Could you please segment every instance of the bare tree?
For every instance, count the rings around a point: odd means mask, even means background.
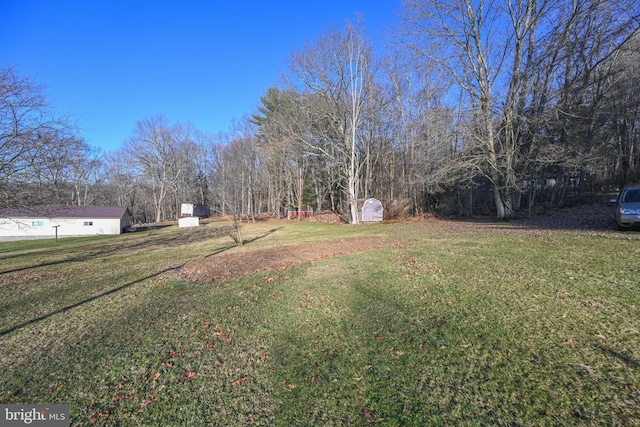
[[[72,203],[79,205],[90,205],[95,202],[99,185],[104,178],[104,171],[102,157],[102,152],[98,149],[94,149],[83,143],[84,146],[78,150],[69,164],[72,186]]]
[[[613,178],[622,185],[640,180],[640,93],[637,89],[640,85],[640,37],[636,36],[628,41],[614,59],[618,73],[612,73],[609,78],[611,89],[608,93],[608,103],[610,107],[612,132],[611,145],[607,146],[609,156],[614,153],[612,161],[613,165],[612,171]],[[619,178],[615,179],[616,171]]]
[[[152,194],[155,213],[155,222],[164,220],[165,200],[170,191],[184,171],[178,160],[178,150],[174,130],[167,122],[166,118],[162,116],[155,116],[136,123],[132,134],[125,146],[127,155],[131,157],[140,168],[141,175],[148,180]]]
[[[227,199],[231,182],[230,172],[231,166],[227,164],[226,157],[224,150],[230,139],[229,135],[224,133],[218,133],[209,140],[206,148],[210,159],[209,166],[207,170],[211,202],[211,208],[223,216],[227,214],[228,201]]]
[[[283,200],[287,206],[298,205],[298,210],[302,211],[304,200],[304,184],[309,169],[308,154],[308,147],[313,145],[312,120],[309,113],[309,105],[303,95],[291,90],[280,91],[276,88],[270,88],[261,99],[262,105],[258,107],[259,114],[254,114],[252,121],[259,127],[257,136],[260,142],[260,152],[264,157],[273,185],[275,199],[272,204],[274,213],[280,215]],[[302,218],[299,214],[298,221]]]
[[[384,157],[382,175],[387,177],[384,187],[388,189],[388,200],[395,204],[400,203],[400,207],[405,213],[420,214],[427,209],[428,197],[457,181],[457,176],[444,178],[442,171],[451,155],[456,149],[456,124],[452,108],[446,105],[443,100],[450,87],[448,76],[439,69],[434,62],[420,60],[417,67],[411,51],[399,46],[385,62],[386,90],[389,101],[381,110],[380,114],[387,117],[389,138],[388,147],[380,147],[384,151],[377,155]]]
[[[437,62],[453,76],[458,86],[469,102],[469,109],[474,119],[475,136],[479,142],[474,164],[478,174],[488,179],[493,187],[497,218],[508,218],[513,212],[513,195],[518,192],[520,182],[517,169],[518,125],[515,121],[522,101],[529,95],[529,80],[533,67],[533,49],[537,46],[536,31],[549,6],[546,0],[525,0],[502,3],[481,0],[447,1],[425,0],[404,0],[407,45],[428,60]]]
[[[363,107],[372,84],[373,79],[371,47],[355,26],[348,24],[344,32],[334,30],[330,31],[316,42],[293,55],[290,67],[296,81],[306,93],[315,97],[316,136],[312,140],[304,139],[309,151],[317,155],[332,158],[345,181],[344,188],[348,203],[352,223],[358,223],[357,202],[361,187],[361,169],[366,160],[362,158],[366,150],[362,150],[360,133],[363,117]],[[330,147],[326,146],[322,141],[330,141]]]
[[[521,194],[532,189],[525,187],[549,170],[555,170],[561,183],[554,191],[563,194],[569,184],[570,172],[579,173],[580,193],[584,188],[587,169],[603,168],[603,149],[609,145],[608,125],[613,119],[608,113],[612,108],[606,96],[612,91],[618,68],[612,59],[638,32],[638,10],[636,4],[623,0],[587,0],[551,2],[547,0],[511,0],[504,2],[477,0],[452,1],[420,0],[405,0],[403,42],[427,65],[437,63],[453,77],[460,94],[462,109],[456,127],[465,124],[467,132],[455,132],[467,136],[461,151],[454,151],[445,171],[469,183],[478,176],[491,182],[497,218],[508,218],[519,207]]]
[[[12,68],[0,69],[0,205],[24,204],[54,201],[47,198],[46,192],[56,193],[61,187],[63,180],[45,179],[45,169],[53,170],[57,167],[52,162],[59,166],[57,170],[65,169],[65,163],[69,161],[69,154],[73,153],[77,140],[75,130],[62,119],[54,118],[51,114],[43,90],[30,79],[21,76]],[[55,151],[60,155],[51,157]]]
[[[171,131],[174,142],[173,153],[173,167],[179,172],[171,183],[170,188],[170,195],[172,202],[168,207],[170,218],[177,218],[180,214],[180,207],[182,203],[195,203],[204,204],[205,197],[202,192],[206,190],[206,181],[203,175],[203,169],[206,163],[206,151],[201,143],[207,139],[190,123],[178,123],[173,126]]]
[[[578,162],[575,167],[580,179],[579,189],[581,194],[584,188],[587,169],[603,168],[611,148],[617,146],[610,141],[615,134],[621,135],[613,128],[622,116],[627,120],[634,115],[633,90],[622,96],[621,91],[628,91],[634,80],[633,68],[629,69],[624,60],[634,50],[633,45],[638,36],[640,11],[637,3],[623,0],[608,0],[592,1],[582,0],[571,5],[570,20],[561,20],[556,38],[562,55],[556,74],[560,83],[555,93],[557,99],[552,120],[557,137]],[[633,101],[623,106],[622,100]],[[618,157],[625,157],[623,153],[617,153]],[[623,142],[621,148],[629,145]]]
[[[28,167],[30,159],[35,156],[33,148],[39,131],[48,128],[49,121],[46,117],[46,110],[47,106],[41,89],[28,79],[20,77],[13,68],[0,69],[0,179],[6,182],[10,180],[14,174]]]
[[[210,190],[209,176],[212,160],[210,148],[213,140],[213,135],[197,130],[194,133],[194,145],[192,154],[193,158],[194,166],[192,186],[193,186],[192,193],[195,201],[199,204],[206,205],[210,205],[212,196]]]
[[[129,206],[135,214],[137,208],[136,195],[138,187],[138,181],[141,177],[136,174],[136,169],[132,163],[133,159],[129,157],[123,148],[114,152],[108,153],[104,156],[105,162],[105,181],[109,194],[108,198],[109,202],[118,206]]]

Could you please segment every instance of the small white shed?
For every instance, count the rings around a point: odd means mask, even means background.
[[[184,217],[189,217],[193,216],[193,211],[194,205],[190,203],[182,203],[181,206],[181,216]]]
[[[196,205],[188,203],[182,203],[181,206],[181,217],[198,217],[205,218],[210,216],[210,208],[206,205]]]
[[[119,234],[126,230],[131,225],[132,217],[130,210],[126,207],[112,206],[35,206],[33,207],[9,208],[0,212],[0,240],[42,239],[47,238],[81,236],[112,234]]]
[[[382,203],[378,200],[374,198],[371,198],[364,201],[361,212],[361,218],[362,222],[379,222],[383,220],[383,210]]]
[[[200,218],[198,217],[183,217],[178,219],[179,228],[188,227],[198,227],[200,224]]]

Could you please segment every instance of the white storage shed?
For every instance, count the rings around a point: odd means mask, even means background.
[[[379,222],[383,220],[383,208],[382,203],[378,200],[374,198],[371,198],[364,201],[361,212],[361,218],[362,222]]]
[[[0,212],[0,240],[40,239],[49,238],[60,237],[82,236],[112,234],[120,234],[131,226],[132,216],[130,211],[127,207],[111,206],[37,206],[33,207],[13,208],[6,209]]]

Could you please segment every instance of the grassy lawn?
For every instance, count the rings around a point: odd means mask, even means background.
[[[51,241],[0,243],[0,403],[69,403],[72,425],[147,426],[209,425],[238,426],[378,425],[382,426],[467,425],[640,425],[640,233],[575,233],[563,231],[507,234],[496,231],[444,231],[432,223],[393,223],[352,227],[311,223],[264,222],[242,226],[247,245],[237,248],[217,223],[185,231],[173,227],[119,236]],[[182,282],[178,267],[193,258],[270,249],[297,243],[317,243],[362,235],[398,239],[402,244],[204,284]]]

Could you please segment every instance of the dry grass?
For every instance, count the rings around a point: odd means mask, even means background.
[[[227,223],[213,223],[195,230],[163,229],[117,237],[22,244],[3,244],[0,248],[0,338],[2,366],[8,367],[0,381],[1,402],[70,403],[73,425],[638,425],[640,414],[640,295],[640,235],[589,228],[567,228],[432,220],[427,222],[393,223],[356,227],[311,223],[263,222],[242,225],[248,244],[237,248],[226,233]],[[225,267],[270,255],[274,260],[281,249],[295,246],[306,255],[287,267],[196,283],[183,280],[179,269],[210,259]],[[355,243],[370,250],[354,252],[342,249],[338,241]]]

